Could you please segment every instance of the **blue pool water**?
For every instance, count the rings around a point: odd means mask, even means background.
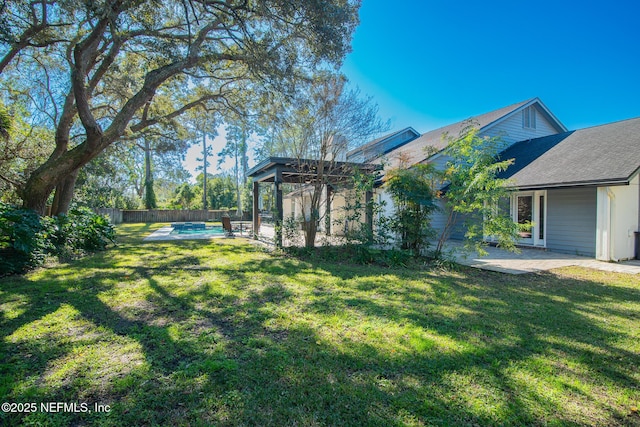
[[[197,228],[193,229],[189,228],[175,228],[170,234],[189,235],[200,235],[221,236],[226,234],[221,226],[207,226],[204,228]]]

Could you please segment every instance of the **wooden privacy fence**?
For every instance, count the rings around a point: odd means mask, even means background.
[[[139,210],[124,210],[116,209],[98,208],[93,210],[99,214],[108,214],[113,224],[126,223],[143,223],[166,222],[216,221],[221,221],[222,215],[227,215],[231,217],[235,220],[251,220],[251,213],[245,212],[242,218],[236,218],[236,210]]]

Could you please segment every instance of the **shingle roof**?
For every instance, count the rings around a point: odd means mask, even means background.
[[[498,176],[513,180],[513,186],[522,189],[547,188],[569,186],[578,186],[604,184],[623,184],[628,182],[640,168],[640,117],[609,124],[518,142],[500,154],[501,159],[515,159],[515,163]]]
[[[416,130],[411,127],[406,127],[406,128],[395,131],[368,142],[365,144],[353,149],[347,153],[347,160],[360,156],[363,158],[359,161],[364,161],[366,162],[373,158],[383,155],[404,145],[410,141],[420,136],[420,135]],[[396,146],[389,148],[380,145],[380,142],[391,139],[406,132],[414,135],[405,140],[398,141]]]
[[[389,166],[394,167],[398,166],[399,160],[399,154],[402,153],[402,159],[410,164],[416,164],[428,158],[425,152],[425,147],[432,147],[439,151],[446,147],[447,141],[442,138],[443,134],[447,134],[451,136],[457,137],[462,129],[466,126],[469,119],[439,128],[423,134],[419,137],[388,154],[387,159]],[[538,99],[534,98],[492,111],[481,115],[469,117],[476,122],[481,130],[491,125],[495,122],[527,104]]]

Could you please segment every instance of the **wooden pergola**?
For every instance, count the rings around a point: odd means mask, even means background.
[[[270,183],[274,184],[275,203],[276,207],[275,214],[276,231],[283,222],[283,197],[281,184],[285,183],[300,184],[311,184],[321,178],[327,188],[327,200],[330,200],[332,189],[339,185],[347,184],[357,170],[365,174],[376,174],[382,169],[382,165],[367,163],[358,163],[278,157],[270,157],[251,169],[248,175],[253,181],[253,224],[254,236],[257,236],[259,225],[259,183]],[[369,227],[373,228],[373,216],[368,208],[364,218]],[[367,207],[372,197],[372,191],[366,191]],[[276,244],[282,246],[282,233],[276,236]]]

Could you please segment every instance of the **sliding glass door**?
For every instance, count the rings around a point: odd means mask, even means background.
[[[512,213],[514,222],[523,225],[530,225],[529,229],[524,229],[520,231],[520,243],[526,245],[545,246],[546,206],[546,191],[537,191],[533,192],[525,192],[514,195],[512,199]]]

